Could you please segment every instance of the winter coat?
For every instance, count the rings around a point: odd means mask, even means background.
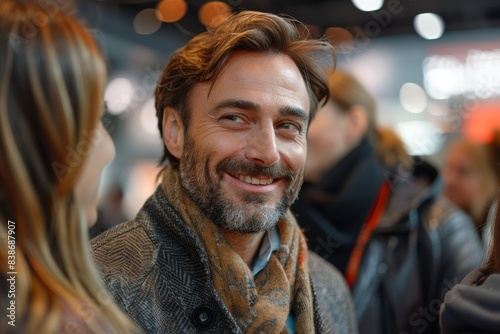
[[[144,205],[134,220],[119,225],[93,239],[91,243],[93,256],[106,285],[118,303],[132,319],[148,333],[241,333],[239,327],[213,285],[207,253],[194,233],[185,223],[163,194],[160,186]],[[318,333],[357,334],[357,327],[350,293],[340,273],[327,262],[311,252],[309,252],[309,271],[314,299],[315,327]]]

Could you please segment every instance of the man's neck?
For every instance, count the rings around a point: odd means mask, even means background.
[[[265,231],[260,232],[256,233],[244,233],[229,231],[225,229],[221,229],[221,231],[224,235],[233,248],[240,256],[250,269],[254,259],[258,251],[264,235],[265,235]]]

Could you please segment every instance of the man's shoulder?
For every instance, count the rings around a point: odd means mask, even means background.
[[[318,300],[331,305],[337,305],[342,304],[352,299],[350,291],[344,278],[338,269],[315,253],[309,250],[308,260],[310,279],[318,296]]]
[[[132,220],[118,225],[99,235],[90,241],[91,249],[93,256],[98,263],[103,262],[110,262],[125,255],[131,255],[143,257],[149,253],[152,254],[154,248],[154,244],[149,233],[144,227],[142,223],[136,220]]]
[[[100,247],[101,245],[106,243],[110,240],[123,238],[129,235],[137,232],[137,230],[141,228],[141,224],[135,219],[133,219],[116,225],[109,229],[101,233],[92,239],[90,241],[92,248]]]
[[[353,302],[351,293],[340,271],[328,262],[315,253],[309,250],[308,255],[308,263],[311,282],[314,288],[319,308],[322,314],[323,318],[328,323],[327,327],[332,329],[336,333],[357,333],[357,325]]]
[[[324,259],[317,254],[310,250],[309,249],[308,256],[308,260],[309,272],[312,280],[316,288],[339,289],[344,290],[348,290],[346,283],[340,271]]]
[[[147,231],[142,223],[136,220],[132,220],[114,227],[91,240],[91,253],[94,261],[104,281],[110,290],[116,289],[118,284],[122,289],[127,287],[131,289],[142,283],[154,266],[155,244],[151,239],[149,231]]]
[[[160,210],[158,203],[158,192],[155,192],[146,202],[134,219],[118,225],[92,239],[90,243],[92,255],[97,265],[103,273],[113,272],[113,268],[119,269],[123,272],[126,269],[143,271],[152,266],[156,247],[159,242],[160,234],[157,223],[160,219],[164,222],[168,217],[156,217],[156,211]]]

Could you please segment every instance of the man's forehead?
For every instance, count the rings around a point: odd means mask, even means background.
[[[262,89],[278,89],[292,91],[294,95],[306,93],[309,105],[309,98],[307,91],[306,84],[297,66],[289,56],[283,54],[250,52],[239,51],[230,57],[216,77],[210,82],[208,82],[209,87],[208,96],[214,88],[225,90],[229,90],[235,88],[253,89],[257,90]]]
[[[264,68],[268,71],[271,70],[281,76],[287,77],[288,76],[301,76],[300,72],[296,64],[288,55],[281,53],[262,52],[244,51],[235,51],[228,59],[222,68],[219,77],[227,72],[238,78],[243,78],[254,70]]]

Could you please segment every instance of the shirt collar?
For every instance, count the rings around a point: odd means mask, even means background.
[[[253,262],[251,270],[254,276],[255,276],[269,263],[272,253],[278,249],[280,245],[280,237],[279,232],[276,226],[268,231],[267,229],[264,236],[259,249],[258,254],[256,258]]]

